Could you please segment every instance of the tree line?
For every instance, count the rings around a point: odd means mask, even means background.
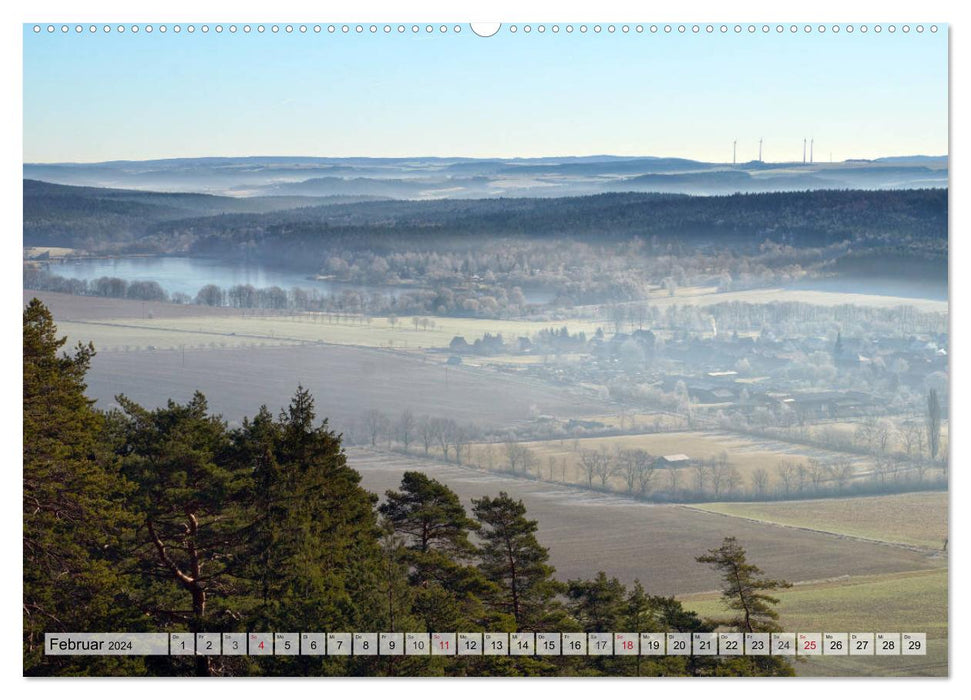
[[[233,429],[210,412],[203,394],[150,411],[119,395],[119,408],[102,413],[84,396],[84,378],[95,349],[81,344],[66,354],[49,311],[35,299],[24,309],[23,634],[26,675],[792,675],[792,666],[777,657],[668,657],[646,658],[512,657],[447,658],[439,657],[48,657],[43,654],[44,632],[228,631],[712,631],[720,627],[754,632],[779,629],[771,591],[786,583],[762,578],[760,570],[746,563],[744,550],[730,538],[698,559],[720,571],[744,571],[742,589],[725,574],[724,598],[727,608],[751,611],[744,619],[707,620],[685,609],[674,598],[649,595],[637,582],[630,588],[601,572],[590,580],[559,581],[523,504],[504,493],[472,500],[470,515],[451,489],[419,472],[405,472],[399,489],[387,492],[383,503],[360,486],[360,475],[348,465],[339,437],[315,413],[313,398],[302,387],[277,416],[264,407]]]
[[[861,471],[850,456],[842,455],[826,459],[786,460],[771,468],[762,465],[743,474],[724,452],[716,456],[690,459],[688,464],[673,466],[663,463],[662,457],[643,449],[601,445],[598,449],[585,448],[578,437],[571,438],[573,457],[542,456],[530,441],[488,432],[472,424],[460,424],[452,419],[415,414],[406,408],[396,417],[374,408],[363,414],[354,431],[357,443],[380,448],[523,477],[565,483],[581,483],[589,489],[623,493],[632,498],[662,502],[701,502],[715,500],[782,500],[909,492],[923,488],[938,489],[947,486],[946,454],[939,460],[910,453],[860,451],[873,457],[871,468]],[[935,392],[930,394],[926,427],[912,422],[905,436],[923,449],[925,435],[936,436],[940,444],[940,406]],[[884,431],[872,440],[889,439],[888,424],[873,420],[860,424],[858,431]],[[832,449],[846,448],[819,440],[820,446]],[[769,432],[743,431],[747,434],[780,436]],[[568,436],[560,434],[560,445],[565,444]],[[815,444],[811,439],[803,437],[802,443]],[[682,429],[674,424],[672,431]]]

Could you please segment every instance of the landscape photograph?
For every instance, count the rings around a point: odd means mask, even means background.
[[[949,668],[949,503],[950,407],[948,29],[947,24],[243,24],[111,24],[23,25],[23,676],[948,677]]]

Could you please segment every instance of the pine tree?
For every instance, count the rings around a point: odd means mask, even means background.
[[[494,604],[501,611],[512,615],[519,630],[542,630],[546,621],[555,613],[554,597],[564,587],[553,578],[554,568],[548,565],[548,551],[536,540],[537,523],[525,517],[525,508],[521,501],[515,501],[502,491],[497,498],[473,499],[473,514],[484,527],[479,534],[483,542],[480,552],[480,567],[485,575],[500,588]]]
[[[84,395],[84,378],[94,353],[93,345],[78,345],[71,355],[59,352],[67,340],[59,337],[51,314],[41,302],[34,298],[23,312],[23,611],[24,673],[28,675],[136,672],[143,665],[141,660],[121,657],[48,657],[43,655],[44,633],[85,631],[98,632],[141,629],[137,614],[128,597],[131,583],[122,567],[124,530],[132,524],[132,517],[123,505],[131,487],[118,473],[117,466],[98,444],[103,421]]]
[[[625,606],[623,622],[621,626],[626,630],[634,632],[656,632],[662,630],[656,619],[651,598],[647,593],[639,580],[635,579],[634,583],[625,601]]]
[[[385,503],[378,510],[391,523],[395,530],[409,538],[408,547],[416,551],[425,552],[435,549],[461,557],[469,557],[476,549],[468,538],[470,531],[477,530],[479,526],[474,520],[469,519],[457,495],[446,486],[420,472],[404,472],[400,491],[387,491]]]
[[[134,549],[142,576],[153,583],[142,590],[144,608],[161,629],[186,630],[193,632],[220,631],[242,612],[232,605],[240,588],[237,564],[246,530],[245,496],[252,488],[250,470],[232,459],[225,422],[209,413],[206,397],[198,392],[183,406],[170,400],[165,407],[149,411],[123,396],[116,397],[122,409],[109,415],[110,431],[125,474],[138,488],[129,500],[140,514]],[[211,656],[196,658],[195,673],[208,675],[213,669]],[[178,673],[180,660],[171,663]]]
[[[317,423],[313,397],[300,386],[286,409],[272,422],[264,409],[253,421],[249,421],[233,436],[240,461],[252,468],[255,486],[251,504],[251,535],[245,557],[247,564],[246,573],[256,602],[249,628],[266,631],[313,629],[348,631],[387,629],[390,620],[386,597],[388,567],[382,559],[379,530],[374,507],[376,498],[360,487],[360,475],[347,466],[340,436],[329,430],[326,419]],[[328,657],[322,668],[318,660],[301,657],[290,659],[282,657],[262,662],[276,673],[346,673],[381,672],[377,661],[362,657],[349,660]]]
[[[406,472],[403,477],[400,491],[389,491],[379,510],[395,533],[403,537],[405,545],[405,559],[409,565],[409,580],[415,592],[414,613],[423,620],[428,631],[439,629],[481,629],[491,620],[481,598],[495,594],[495,588],[471,562],[477,550],[469,539],[470,532],[479,529],[479,524],[468,517],[457,495],[446,486],[422,473]]]
[[[735,616],[728,620],[715,622],[742,632],[772,632],[782,630],[777,622],[778,614],[774,607],[780,600],[767,592],[792,586],[788,581],[762,578],[763,570],[747,562],[745,550],[739,545],[734,537],[726,537],[720,547],[709,550],[708,554],[698,557],[697,562],[710,564],[723,575],[722,600],[729,609],[735,611]],[[793,676],[795,672],[791,664],[782,657],[774,656],[743,656],[725,659],[715,670],[715,675],[726,676]]]
[[[739,632],[771,632],[782,630],[777,622],[778,614],[774,607],[780,600],[766,592],[792,586],[787,581],[761,578],[763,572],[758,567],[747,562],[745,550],[739,545],[734,537],[726,537],[721,546],[697,558],[697,562],[710,564],[723,575],[722,600],[727,607],[736,613],[730,620],[711,621],[715,624],[727,626]],[[713,676],[791,676],[795,674],[794,667],[782,656],[741,656],[723,659],[712,671]]]
[[[639,580],[635,579],[634,583],[625,600],[623,620],[620,626],[625,630],[634,633],[663,631],[657,621],[654,612],[654,607],[650,598]],[[635,660],[633,671],[635,676],[641,676],[644,666],[643,657],[639,654]]]
[[[777,589],[792,587],[787,581],[760,578],[763,573],[758,567],[747,562],[745,549],[740,546],[734,537],[726,537],[720,547],[709,550],[708,554],[697,557],[697,562],[710,564],[723,575],[722,600],[727,607],[736,612],[735,616],[724,623],[742,632],[770,632],[781,630],[776,622],[778,614],[774,607],[780,600],[766,593]]]
[[[621,623],[625,615],[627,589],[616,578],[608,579],[604,572],[600,571],[594,580],[569,580],[567,594],[572,603],[569,609],[586,632],[622,631],[626,629]]]

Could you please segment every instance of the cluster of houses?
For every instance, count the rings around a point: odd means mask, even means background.
[[[702,405],[728,404],[749,409],[762,406],[771,409],[779,407],[788,408],[802,419],[839,419],[867,413],[880,404],[877,398],[865,392],[849,390],[811,391],[795,391],[775,390],[760,385],[740,381],[736,371],[707,372],[699,377],[679,375],[666,375],[661,382],[661,386],[667,393],[674,393],[682,386],[693,402]]]
[[[947,372],[948,362],[946,333],[915,337],[874,337],[869,339],[804,337],[788,339],[731,335],[711,337],[682,335],[666,339],[662,345],[650,329],[606,336],[601,331],[587,339],[581,334],[571,335],[564,330],[547,334],[539,343],[523,337],[507,343],[499,336],[487,336],[470,343],[457,336],[450,345],[451,362],[458,363],[465,354],[493,355],[503,353],[527,355],[550,352],[550,344],[566,349],[583,348],[588,361],[527,366],[518,369],[563,384],[605,384],[618,380],[653,386],[666,393],[686,392],[694,405],[729,407],[746,412],[763,407],[773,411],[784,407],[800,419],[840,419],[878,412],[886,403],[886,392],[907,384],[920,392],[930,374]],[[839,383],[826,390],[806,390],[805,386],[820,383],[807,381],[792,369],[801,365],[804,371],[812,371],[824,364],[840,378]]]

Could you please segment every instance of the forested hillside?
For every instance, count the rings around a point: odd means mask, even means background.
[[[155,225],[160,222],[227,213],[259,213],[277,210],[372,199],[368,197],[263,197],[239,198],[192,193],[167,193],[107,188],[64,186],[25,178],[23,182],[24,226],[24,245],[44,245],[86,249],[92,251],[116,250],[152,233]]]

